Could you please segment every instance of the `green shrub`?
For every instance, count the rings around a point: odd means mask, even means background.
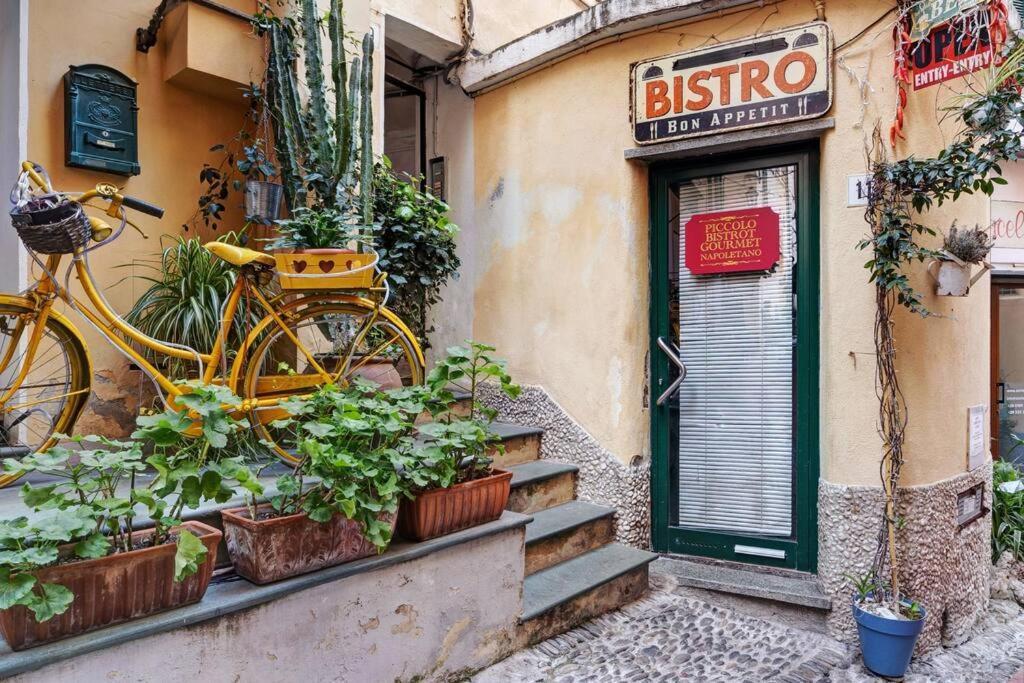
[[[432,330],[428,325],[429,309],[440,301],[440,289],[452,278],[457,278],[461,262],[456,253],[457,226],[447,219],[448,205],[428,192],[419,191],[415,185],[400,179],[392,172],[390,161],[385,157],[375,166],[374,185],[375,246],[380,256],[380,268],[387,273],[394,294],[390,305],[411,328],[425,349],[429,346],[427,336]]]
[[[994,563],[1006,551],[1012,552],[1016,559],[1024,561],[1024,488],[1016,492],[1010,492],[999,489],[1002,484],[1021,479],[1021,472],[1012,462],[1001,460],[994,463],[993,474],[992,535],[992,559]]]

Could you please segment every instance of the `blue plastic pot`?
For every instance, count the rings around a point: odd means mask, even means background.
[[[896,678],[904,676],[911,660],[916,642],[924,626],[925,610],[921,608],[921,618],[916,620],[899,620],[883,618],[860,609],[854,597],[853,614],[858,626],[858,631],[864,664],[869,670],[880,676]]]

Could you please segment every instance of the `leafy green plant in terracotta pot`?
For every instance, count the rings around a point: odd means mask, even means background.
[[[21,459],[4,461],[5,468],[47,475],[41,484],[26,483],[19,492],[29,514],[0,522],[0,632],[15,651],[201,600],[210,582],[221,532],[202,523],[181,520],[181,513],[207,499],[228,500],[234,493],[219,472],[231,469],[234,481],[245,480],[244,466],[238,461],[220,463],[212,470],[205,462],[212,449],[246,424],[232,420],[220,403],[222,388],[206,389],[196,383],[189,402],[206,415],[202,429],[190,415],[171,411],[140,417],[131,441],[119,441],[96,436],[76,437],[69,440],[80,447],[59,446]],[[152,527],[144,529],[137,521],[143,510]],[[151,479],[138,476],[148,469],[156,472]]]
[[[512,383],[504,362],[493,356],[494,347],[468,340],[466,346],[448,348],[447,354],[428,375],[427,383],[433,398],[425,404],[435,420],[420,426],[419,431],[426,441],[416,452],[416,466],[405,473],[414,491],[412,500],[403,501],[399,524],[400,534],[409,539],[422,541],[497,519],[505,508],[510,492],[511,472],[494,468],[490,453],[504,451],[490,427],[496,415],[496,410],[482,405],[478,399],[478,389],[483,381],[495,381],[502,392],[513,399],[519,395],[520,387]],[[453,388],[468,392],[471,408],[469,415],[456,414]]]
[[[268,502],[257,505],[257,491],[244,507],[222,511],[228,551],[238,573],[253,582],[263,584],[383,552],[390,544],[401,498],[408,493],[408,483],[401,473],[411,468],[416,417],[424,410],[428,393],[423,387],[383,391],[371,383],[359,380],[349,387],[325,386],[309,397],[285,401],[281,405],[292,415],[274,425],[280,429],[291,429],[297,434],[295,446],[300,459],[293,472],[279,478]]]

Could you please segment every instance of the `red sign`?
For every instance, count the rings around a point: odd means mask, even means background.
[[[911,48],[912,62],[912,76],[914,90],[922,89],[987,68],[1002,61],[995,58],[989,30],[987,13],[979,12],[959,20],[942,25],[932,30],[927,39],[914,42]]]
[[[769,270],[780,260],[780,231],[778,214],[769,207],[754,207],[746,209],[723,211],[694,215],[685,225],[685,265],[694,275]]]

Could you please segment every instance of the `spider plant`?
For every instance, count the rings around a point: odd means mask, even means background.
[[[206,250],[199,239],[178,236],[164,249],[158,263],[143,264],[154,273],[135,276],[146,283],[150,283],[124,319],[147,335],[159,340],[187,346],[203,353],[211,351],[219,334],[222,309],[236,281],[238,270]],[[239,347],[244,336],[262,317],[262,308],[246,305],[244,298],[240,303],[227,342],[228,353]],[[149,360],[166,361],[166,371],[174,378],[196,370],[195,363],[187,360],[156,358],[149,349],[141,349]],[[232,232],[221,236],[218,241],[238,244],[238,235]]]

